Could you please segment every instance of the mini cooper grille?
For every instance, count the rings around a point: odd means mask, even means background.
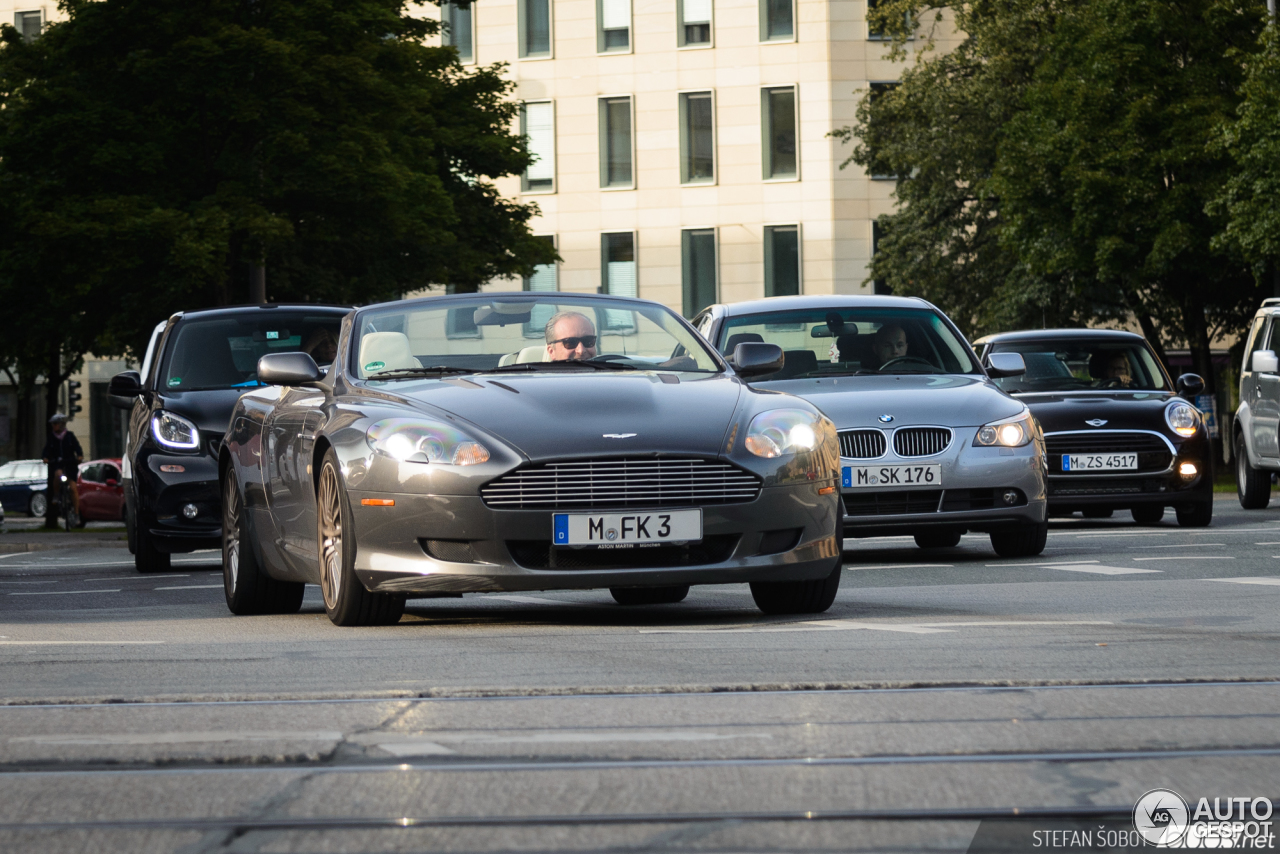
[[[923,457],[939,454],[949,446],[953,434],[948,428],[924,427],[906,427],[895,431],[893,440],[895,453],[901,457]]]
[[[1114,431],[1101,431],[1096,433],[1074,434],[1047,434],[1045,438],[1050,474],[1062,474],[1062,456],[1076,454],[1096,454],[1137,453],[1137,473],[1148,473],[1162,471],[1168,468],[1172,460],[1172,455],[1164,441],[1155,435],[1141,433]]]
[[[852,459],[874,459],[884,455],[887,444],[884,434],[878,430],[852,430],[838,433],[841,457]]]
[[[522,509],[563,507],[653,507],[678,505],[721,504],[752,501],[757,497],[762,483],[758,477],[726,463],[697,459],[612,459],[549,463],[519,469],[482,487],[481,495],[486,505],[499,508]]]

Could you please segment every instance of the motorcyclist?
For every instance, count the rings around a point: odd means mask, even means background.
[[[50,434],[42,453],[42,461],[48,465],[48,479],[46,527],[56,528],[58,511],[55,501],[60,494],[61,478],[66,474],[73,507],[79,518],[79,499],[76,481],[79,463],[83,460],[83,450],[75,434],[66,429],[67,415],[57,412],[49,420]]]

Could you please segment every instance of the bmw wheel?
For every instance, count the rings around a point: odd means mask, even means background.
[[[689,591],[689,585],[640,588],[610,588],[610,593],[618,604],[626,606],[643,605],[673,604],[681,602],[686,598]]]
[[[223,483],[222,561],[225,598],[229,609],[236,615],[297,613],[301,608],[305,585],[299,582],[286,582],[271,578],[261,568],[234,470],[228,467]]]
[[[35,492],[30,496],[27,512],[29,517],[37,518],[45,516],[47,511],[47,498],[44,492]]]
[[[1250,465],[1246,445],[1243,434],[1237,433],[1234,444],[1233,452],[1236,458],[1237,490],[1240,505],[1245,509],[1264,509],[1269,505],[1271,491],[1270,472],[1260,470]]]
[[[331,447],[325,454],[320,473],[317,514],[321,586],[327,614],[333,623],[340,626],[360,626],[389,625],[398,622],[404,610],[405,599],[400,596],[371,592],[365,589],[355,574],[354,568],[356,549],[351,522],[352,516],[348,498],[341,479],[339,461]]]

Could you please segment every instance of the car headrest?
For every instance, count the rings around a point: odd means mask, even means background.
[[[793,376],[814,371],[818,365],[817,355],[813,351],[805,349],[803,350],[789,350],[784,352],[784,364],[780,374],[787,376]]]
[[[741,343],[763,343],[763,337],[758,333],[744,332],[746,333],[737,333],[730,335],[722,352],[725,355],[732,355],[737,345]]]
[[[519,364],[541,362],[549,361],[547,349],[545,344],[540,344],[522,348],[515,359],[515,363]]]
[[[860,355],[859,344],[859,335],[855,332],[853,333],[845,333],[838,336],[836,340],[836,345],[840,353],[840,361],[851,361],[858,360]]]
[[[359,364],[361,368],[375,362],[382,362],[383,366],[371,370],[371,372],[422,367],[418,359],[413,356],[407,336],[399,332],[374,332],[366,335],[361,339],[359,358]]]

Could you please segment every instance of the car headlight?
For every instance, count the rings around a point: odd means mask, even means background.
[[[1036,434],[1035,422],[1030,412],[1027,411],[1019,415],[984,425],[977,431],[973,444],[979,446],[1019,447],[1030,443]]]
[[[778,409],[758,414],[750,423],[745,440],[745,447],[754,455],[765,458],[775,458],[788,454],[810,451],[821,444],[823,432],[822,423],[825,419],[821,415],[798,409]]]
[[[165,411],[160,411],[152,418],[152,434],[156,441],[161,445],[168,448],[184,450],[193,450],[199,447],[199,431],[196,425],[189,420],[173,413]]]
[[[366,439],[372,449],[403,462],[450,464],[461,466],[480,464],[489,460],[491,454],[483,445],[447,424],[424,419],[388,418],[373,424],[367,431]]]
[[[1183,437],[1192,437],[1196,432],[1200,423],[1200,415],[1198,410],[1188,403],[1179,401],[1168,406],[1165,410],[1165,418],[1168,425],[1174,432]]]

